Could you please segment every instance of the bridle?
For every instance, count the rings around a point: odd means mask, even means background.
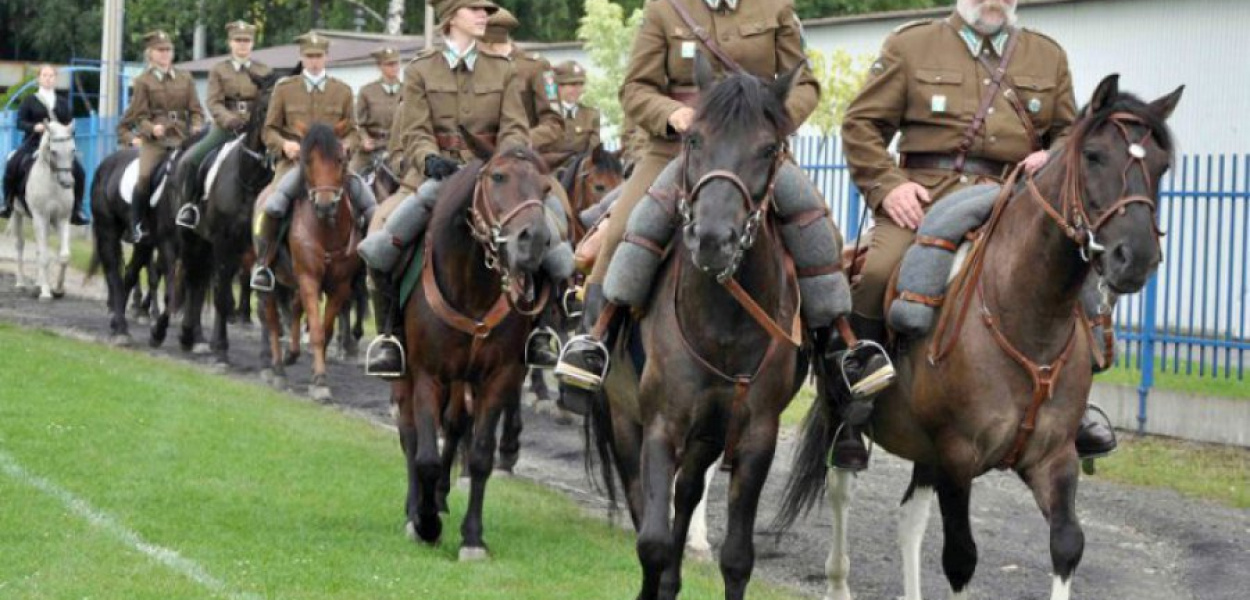
[[[527,212],[538,211],[541,218],[546,219],[543,200],[535,198],[528,199],[513,207],[500,217],[487,199],[486,189],[489,184],[489,164],[483,166],[478,175],[467,221],[472,237],[484,248],[484,265],[498,275],[501,288],[513,310],[525,316],[535,316],[544,308],[550,287],[544,283],[540,292],[540,298],[529,308],[521,307],[521,296],[532,296],[525,287],[526,278],[517,276],[510,271],[506,262],[501,255],[501,246],[507,239],[503,230],[509,223]]]
[[[51,147],[53,143],[73,142],[73,135],[59,136],[53,136],[49,131],[48,137],[43,149],[43,153],[49,169],[53,172],[59,186],[64,189],[68,189],[73,187],[73,162],[71,154],[70,166],[66,167],[59,166],[54,158],[55,154]]]

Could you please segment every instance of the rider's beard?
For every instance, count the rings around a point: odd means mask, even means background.
[[[1000,32],[1004,26],[1014,25],[1017,19],[1016,6],[1012,3],[1004,2],[1000,0],[987,0],[978,4],[975,0],[958,0],[957,9],[962,19],[982,35],[994,35]]]

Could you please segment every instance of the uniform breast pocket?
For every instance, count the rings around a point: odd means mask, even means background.
[[[502,108],[503,88],[503,81],[497,82],[476,82],[470,111],[479,118],[490,118],[497,121]]]
[[[667,40],[668,47],[666,60],[667,68],[667,74],[672,85],[694,85],[694,67],[696,54],[704,51],[693,33],[682,27],[679,31],[670,31]]]
[[[454,83],[427,82],[426,95],[429,106],[432,121],[442,118],[448,118],[455,119],[456,108],[458,103],[458,91]]]
[[[742,64],[746,68],[765,73],[773,73],[777,72],[776,55],[776,34],[778,27],[777,23],[764,20],[740,24],[738,28],[739,39],[725,47],[725,51]]]
[[[168,111],[170,104],[170,99],[169,95],[165,90],[158,88],[150,88],[148,91],[148,105],[153,115],[158,115],[163,114]]]
[[[1021,103],[1033,122],[1034,126],[1042,130],[1047,129],[1052,121],[1056,100],[1056,82],[1052,79],[1023,76],[1018,76],[1013,78],[1015,86],[1019,93]]]
[[[934,69],[918,69],[915,73],[909,99],[909,113],[917,117],[965,116],[972,110],[963,93],[964,75],[958,71]]]

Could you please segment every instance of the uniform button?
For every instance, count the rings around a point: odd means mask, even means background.
[[[990,136],[989,138],[989,142],[994,143],[997,141],[996,136]]]
[[[992,80],[988,78],[987,78],[983,80],[983,85],[988,86],[992,83]]]
[[[942,76],[939,75],[935,77],[935,81],[942,81]]]
[[[987,113],[992,115],[993,114],[995,113],[995,109],[992,107],[990,107],[987,112]]]
[[[969,179],[966,175],[961,175],[960,180],[961,183],[968,183]]]

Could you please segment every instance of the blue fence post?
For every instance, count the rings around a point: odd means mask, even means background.
[[[1144,307],[1142,317],[1139,367],[1141,375],[1140,384],[1138,388],[1139,399],[1138,416],[1138,434],[1143,436],[1146,432],[1148,405],[1148,396],[1154,380],[1154,371],[1158,284],[1158,274],[1149,279],[1145,292]]]

